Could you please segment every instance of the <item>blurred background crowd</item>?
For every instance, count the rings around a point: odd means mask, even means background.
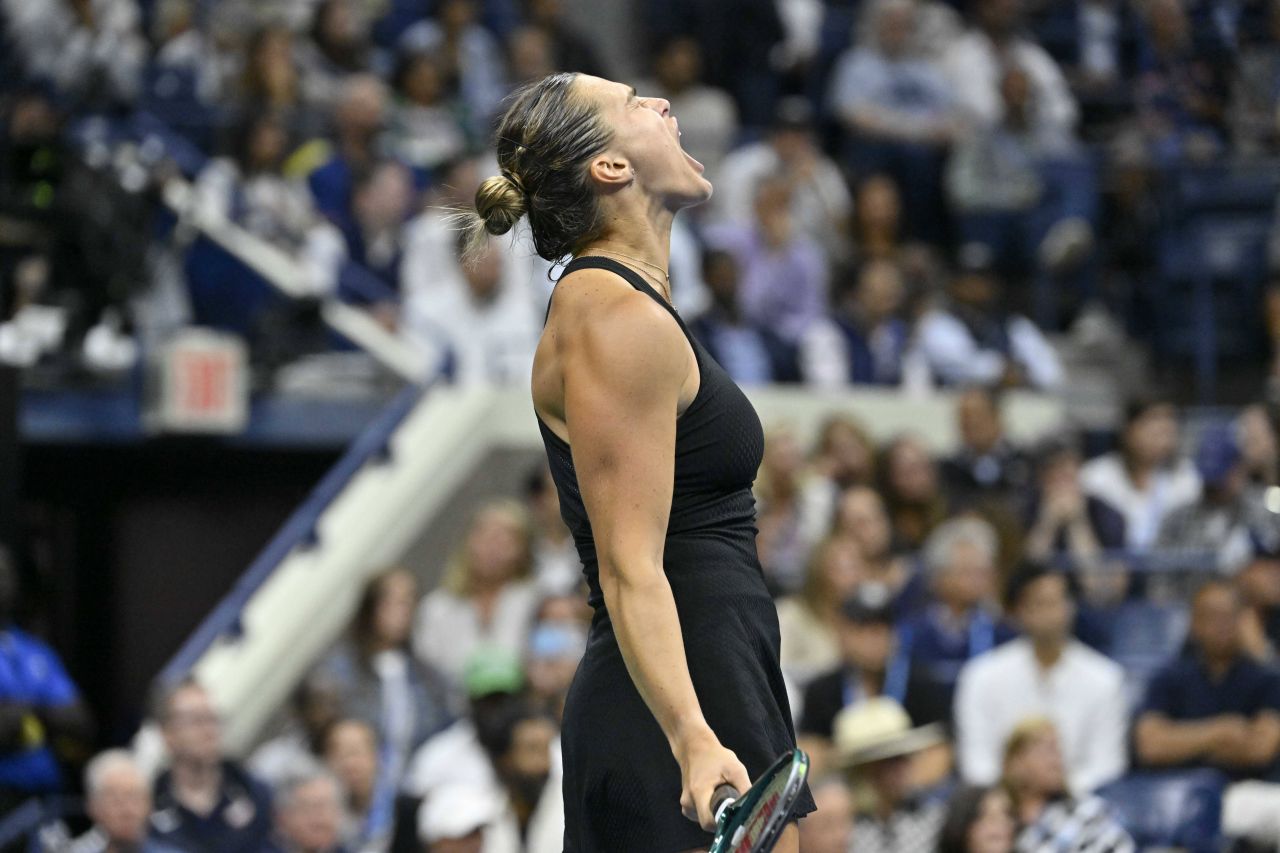
[[[527,232],[496,240],[477,266],[463,269],[448,216],[494,170],[489,127],[511,87],[561,68],[619,78],[672,103],[687,151],[707,166],[715,197],[677,219],[670,258],[674,301],[693,332],[742,385],[789,384],[825,394],[871,385],[917,397],[948,389],[960,448],[941,458],[911,432],[878,443],[857,416],[832,415],[812,442],[785,423],[770,424],[757,490],[760,561],[778,601],[784,670],[800,743],[812,754],[818,812],[802,823],[803,851],[1122,851],[1147,847],[1277,849],[1280,804],[1280,215],[1280,2],[1264,0],[644,0],[591,4],[536,0],[0,0],[0,363],[21,367],[24,386],[94,388],[138,375],[149,353],[188,326],[217,329],[246,342],[255,393],[323,386],[356,395],[383,380],[359,349],[324,324],[325,300],[359,307],[447,382],[524,386],[556,268],[534,257]],[[429,591],[416,570],[389,569],[369,585],[348,635],[316,667],[255,751],[230,756],[205,685],[185,680],[151,696],[150,725],[123,751],[117,731],[94,730],[92,709],[52,646],[23,629],[19,560],[0,559],[0,813],[18,814],[35,797],[81,793],[63,821],[46,821],[29,845],[53,851],[560,851],[557,721],[592,619],[579,588],[579,564],[546,472],[537,468],[522,489],[477,511]],[[1028,446],[1008,437],[1001,395],[1013,388],[1109,405],[1109,417]],[[194,211],[281,253],[297,277],[292,293],[193,223]],[[163,191],[186,182],[192,206],[176,212]]]

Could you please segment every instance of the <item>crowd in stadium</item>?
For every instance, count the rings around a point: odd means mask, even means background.
[[[818,811],[801,824],[805,852],[1131,850],[1140,831],[1124,806],[1143,770],[1171,768],[1222,804],[1221,825],[1272,850],[1280,836],[1280,458],[1273,410],[1254,405],[1184,437],[1174,404],[1151,396],[1130,403],[1109,453],[1070,437],[1027,448],[1006,438],[998,392],[1016,387],[1058,392],[1069,377],[1050,335],[1099,310],[1157,352],[1177,353],[1167,323],[1184,322],[1164,298],[1165,183],[1183,171],[1280,154],[1280,2],[1260,0],[777,0],[636,3],[649,64],[636,88],[670,100],[687,150],[707,166],[715,197],[677,220],[670,261],[675,303],[692,330],[738,382],[954,388],[961,450],[942,460],[910,433],[878,446],[854,417],[832,416],[811,447],[783,425],[771,429],[757,486],[760,561],[778,600],[782,659],[800,744],[811,754]],[[183,230],[143,190],[153,180],[187,176],[202,205],[297,258],[313,292],[364,306],[458,382],[525,382],[554,274],[522,234],[496,240],[478,265],[464,269],[448,217],[496,167],[487,148],[490,123],[511,87],[559,68],[615,76],[620,72],[554,0],[0,0],[2,131],[0,138],[0,361],[29,365],[69,358],[97,370],[129,368],[132,350],[193,322],[246,337],[256,365],[270,368],[346,345],[321,327],[313,304],[286,299],[218,245]],[[314,669],[272,736],[242,762],[222,752],[218,715],[201,684],[184,683],[155,698],[166,769],[153,749],[104,751],[87,763],[83,787],[92,828],[47,826],[45,848],[95,852],[147,837],[143,850],[559,851],[557,720],[592,618],[579,588],[578,560],[545,472],[533,474],[525,494],[477,513],[437,589],[421,596],[413,572],[393,569],[370,584],[348,638]],[[88,714],[52,649],[8,626],[0,677],[0,803],[76,787],[58,765],[85,753]],[[1257,287],[1239,289],[1238,354],[1269,358],[1280,315],[1262,256]],[[1194,814],[1144,836],[1194,847]],[[31,306],[65,310],[66,331],[50,337]],[[0,613],[7,621],[17,589],[0,571]],[[157,139],[161,155],[120,139]]]

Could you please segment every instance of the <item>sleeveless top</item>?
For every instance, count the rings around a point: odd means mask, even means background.
[[[614,273],[661,304],[680,327],[693,349],[700,375],[699,389],[689,406],[678,416],[675,441],[673,494],[663,563],[675,595],[726,592],[767,594],[756,551],[755,502],[751,488],[763,455],[764,437],[760,421],[747,397],[690,333],[679,314],[634,270],[609,258],[588,256],[575,259],[566,268],[560,279],[578,270],[597,267]],[[559,495],[562,516],[574,537],[589,588],[589,603],[598,610],[603,606],[594,538],[578,485],[569,445],[537,419]]]

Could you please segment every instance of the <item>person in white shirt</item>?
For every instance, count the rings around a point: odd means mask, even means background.
[[[1028,317],[1009,312],[1002,307],[1001,280],[993,267],[991,254],[985,246],[971,244],[962,248],[959,271],[949,280],[947,300],[925,311],[917,322],[914,347],[910,358],[923,360],[939,385],[1025,386],[1048,392],[1059,388],[1065,380],[1065,371],[1058,354],[1040,329]]]
[[[1040,715],[1053,721],[1059,732],[1070,792],[1081,796],[1122,775],[1127,765],[1127,720],[1124,674],[1120,666],[1077,641],[1070,631],[1076,613],[1066,575],[1033,565],[1018,572],[1009,586],[1010,606],[1025,635],[972,659],[961,669],[954,707],[958,758],[962,777],[971,784],[992,784],[1000,778],[1004,743],[1021,721]]]
[[[1191,462],[1178,455],[1179,429],[1174,406],[1166,401],[1148,399],[1131,402],[1127,408],[1119,449],[1089,461],[1081,469],[1080,480],[1086,494],[1101,500],[1122,513],[1126,523],[1126,547],[1135,551],[1146,551],[1155,545],[1163,521],[1173,511],[1196,501],[1201,493],[1201,479]]]
[[[415,344],[457,384],[528,384],[540,328],[522,271],[524,265],[509,263],[501,239],[490,237],[487,248],[470,264],[461,263],[461,238],[455,236],[456,253],[446,268],[435,271],[440,281],[431,293],[419,291],[410,296],[405,307],[405,329]]]
[[[496,501],[481,508],[473,518],[459,553],[451,562],[441,586],[424,597],[417,610],[414,632],[414,651],[420,660],[433,666],[458,683],[472,654],[493,647],[519,656],[523,650],[540,596],[532,577],[532,529],[524,508],[514,501]]]
[[[848,225],[853,209],[852,198],[843,175],[835,163],[823,153],[815,138],[813,106],[802,96],[790,96],[778,100],[772,125],[765,139],[737,148],[724,158],[722,169],[716,177],[716,188],[709,214],[714,220],[740,223],[750,221],[754,214],[756,192],[763,179],[780,174],[790,187],[790,210],[797,230],[818,242],[834,260],[849,255]]]
[[[973,14],[974,26],[951,44],[942,57],[942,68],[946,77],[953,83],[955,96],[967,122],[978,127],[994,125],[1002,119],[1004,106],[1000,94],[1000,81],[1003,68],[1012,63],[1027,72],[1034,95],[1034,115],[1030,118],[1032,125],[1047,130],[1069,131],[1077,123],[1079,110],[1062,71],[1046,50],[1020,33],[1023,13],[1023,0],[979,0]]]

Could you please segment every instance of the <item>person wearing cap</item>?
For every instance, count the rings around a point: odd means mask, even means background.
[[[945,805],[941,800],[928,798],[916,781],[913,763],[920,754],[945,742],[945,729],[939,722],[913,727],[909,716],[899,703],[886,695],[870,699],[841,711],[835,722],[836,761],[847,773],[855,789],[855,801],[865,804],[856,816],[851,849],[861,853],[891,853],[932,850],[944,817]]]
[[[1014,728],[1027,717],[1044,716],[1053,722],[1060,733],[1067,778],[1072,793],[1085,794],[1122,775],[1126,768],[1127,705],[1123,671],[1117,664],[1072,637],[1076,606],[1066,575],[1030,564],[1017,571],[1010,583],[1007,599],[1023,636],[975,658],[961,670],[955,698],[956,743],[961,775],[971,784],[991,784],[1000,777],[1002,748]]]
[[[816,766],[827,765],[837,718],[843,710],[874,698],[885,696],[904,706],[911,720],[918,724],[945,722],[949,716],[945,698],[938,686],[920,675],[912,666],[900,643],[894,624],[895,615],[888,590],[876,585],[865,584],[842,604],[837,621],[837,636],[841,659],[837,667],[815,679],[805,691],[802,716],[798,727],[802,742]]]
[[[1041,330],[1027,317],[1010,311],[1005,304],[1004,282],[995,267],[990,249],[982,244],[970,243],[961,247],[957,260],[957,272],[949,278],[945,299],[924,312],[917,325],[916,339],[919,352],[938,384],[950,386],[978,385],[1031,388],[1044,391],[1055,390],[1063,384],[1065,374],[1061,359]]]
[[[1200,500],[1175,510],[1164,519],[1157,541],[1157,548],[1212,557],[1217,570],[1233,575],[1258,553],[1274,553],[1280,549],[1280,515],[1268,510],[1259,491],[1248,489],[1248,475],[1234,425],[1223,424],[1209,428],[1202,436],[1193,462],[1203,484]]]
[[[563,850],[565,821],[558,725],[552,717],[522,698],[512,698],[488,725],[481,727],[480,740],[492,766],[494,783],[490,789],[497,814],[486,832],[486,848],[497,851],[521,851],[525,853],[559,853]]]
[[[481,744],[481,733],[525,687],[525,677],[519,657],[504,649],[488,646],[472,654],[463,667],[463,683],[469,699],[469,713],[424,743],[411,758],[401,785],[402,794],[427,800],[437,788],[453,784],[464,784],[476,787],[493,787],[496,783],[491,765]]]
[[[801,96],[787,96],[778,100],[769,132],[763,140],[741,146],[724,158],[717,182],[710,213],[717,222],[745,222],[751,220],[755,190],[762,180],[771,175],[783,175],[791,191],[788,202],[797,231],[813,236],[830,257],[839,259],[848,255],[847,230],[854,206],[846,181],[838,166],[822,152],[816,137],[814,108],[808,99]]]
[[[481,853],[485,848],[487,827],[496,819],[496,810],[487,790],[463,784],[453,784],[441,788],[424,801],[418,813],[418,838],[425,847],[424,853]]]

